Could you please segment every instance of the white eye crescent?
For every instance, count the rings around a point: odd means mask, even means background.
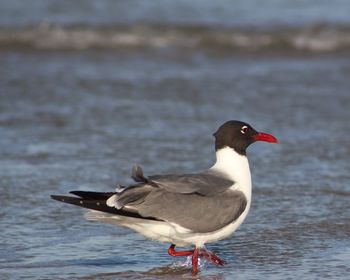
[[[248,126],[242,126],[241,131],[242,134],[245,134],[248,130]]]

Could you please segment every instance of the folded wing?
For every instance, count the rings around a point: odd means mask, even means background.
[[[132,176],[136,182],[143,182],[125,189],[121,192],[113,195],[107,200],[107,205],[111,207],[129,212],[134,213],[146,218],[153,218],[176,224],[195,232],[211,232],[222,228],[237,219],[244,212],[247,202],[243,192],[231,190],[230,188],[235,182],[219,176],[221,175],[210,170],[198,174],[176,175],[160,175],[145,177],[140,166],[133,167]]]
[[[56,200],[90,209],[126,217],[148,220],[154,220],[167,222],[176,226],[180,226],[190,231],[201,233],[212,232],[220,229],[234,221],[244,212],[247,202],[245,194],[230,187],[234,186],[234,182],[211,170],[205,171],[197,174],[177,175],[159,175],[147,177],[144,176],[142,170],[139,166],[135,166],[132,171],[132,177],[138,184],[130,186],[119,192],[96,192],[76,191],[70,192],[78,197],[61,196],[53,195],[52,198]]]

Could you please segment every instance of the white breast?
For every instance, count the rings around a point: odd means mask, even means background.
[[[231,189],[242,191],[245,195],[250,204],[251,196],[251,191],[252,187],[251,182],[251,175],[248,160],[246,156],[238,154],[234,149],[228,147],[224,147],[226,148],[221,149],[216,152],[217,161],[212,167],[211,169],[216,170],[224,174],[230,179],[235,182]]]

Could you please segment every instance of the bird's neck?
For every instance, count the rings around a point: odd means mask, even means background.
[[[212,168],[223,173],[230,179],[234,181],[239,189],[250,192],[251,186],[251,177],[249,165],[247,157],[238,153],[233,149],[229,147],[225,147],[216,151],[216,162]]]

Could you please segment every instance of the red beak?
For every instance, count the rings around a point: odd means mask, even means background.
[[[254,136],[254,140],[257,141],[263,141],[271,143],[278,143],[278,141],[273,135],[261,132],[258,133],[258,134]]]

